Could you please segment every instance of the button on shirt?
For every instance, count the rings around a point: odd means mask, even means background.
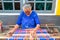
[[[40,24],[40,22],[38,18],[37,14],[33,9],[31,13],[28,17],[24,11],[21,11],[16,24],[23,26],[22,27],[22,29],[35,28],[37,24]]]

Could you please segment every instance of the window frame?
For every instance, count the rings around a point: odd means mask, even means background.
[[[2,4],[3,9],[2,7],[3,10],[0,10],[0,13],[19,13],[22,9],[23,0],[17,1],[14,0],[10,1],[5,1],[1,0]],[[4,2],[12,2],[13,6],[13,10],[4,10]],[[15,2],[20,2],[20,10],[15,10],[14,5]]]
[[[26,3],[32,2],[33,3],[34,2],[34,11],[36,7],[35,6],[36,4],[35,3],[40,3],[38,2],[44,3],[45,2],[45,6],[44,4],[45,8],[44,7],[45,10],[36,10],[37,13],[42,13],[46,14],[50,13],[51,14],[55,12],[55,8],[56,0],[50,1],[44,0],[46,1],[38,1],[34,0],[34,1],[30,1],[26,0]],[[46,10],[46,2],[47,3],[51,3],[52,1],[52,10],[50,11],[51,10]]]
[[[55,7],[53,7],[54,11],[55,12],[50,13],[46,13],[40,12],[37,11],[37,14],[40,15],[46,15],[47,16],[48,15],[53,16],[51,15],[56,15],[56,11],[58,2],[58,0],[55,0],[54,2],[55,6],[54,4]],[[0,10],[0,15],[20,15],[20,9],[19,11],[15,10],[18,12],[13,11],[15,12],[9,12],[9,13],[2,10]],[[27,2],[27,0],[23,0],[21,1],[22,3],[21,4],[23,4]],[[22,5],[21,6],[22,9]]]

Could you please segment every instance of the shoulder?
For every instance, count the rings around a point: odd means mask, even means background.
[[[32,12],[33,16],[37,16],[37,12],[34,10],[32,10]]]
[[[35,10],[31,10],[33,11],[31,12],[36,14],[37,12]]]
[[[20,15],[24,15],[24,11],[22,9],[20,12]]]

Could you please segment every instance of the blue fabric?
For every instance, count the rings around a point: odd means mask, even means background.
[[[37,14],[33,9],[30,15],[31,16],[27,16],[24,11],[21,11],[16,24],[23,26],[22,27],[22,29],[35,28],[37,24],[40,24],[40,22],[38,18]]]

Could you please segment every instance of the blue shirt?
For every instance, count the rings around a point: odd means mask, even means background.
[[[40,22],[38,18],[37,14],[33,9],[31,13],[29,16],[26,15],[24,11],[21,11],[16,24],[23,26],[22,27],[22,29],[35,28],[37,24],[40,24]]]

